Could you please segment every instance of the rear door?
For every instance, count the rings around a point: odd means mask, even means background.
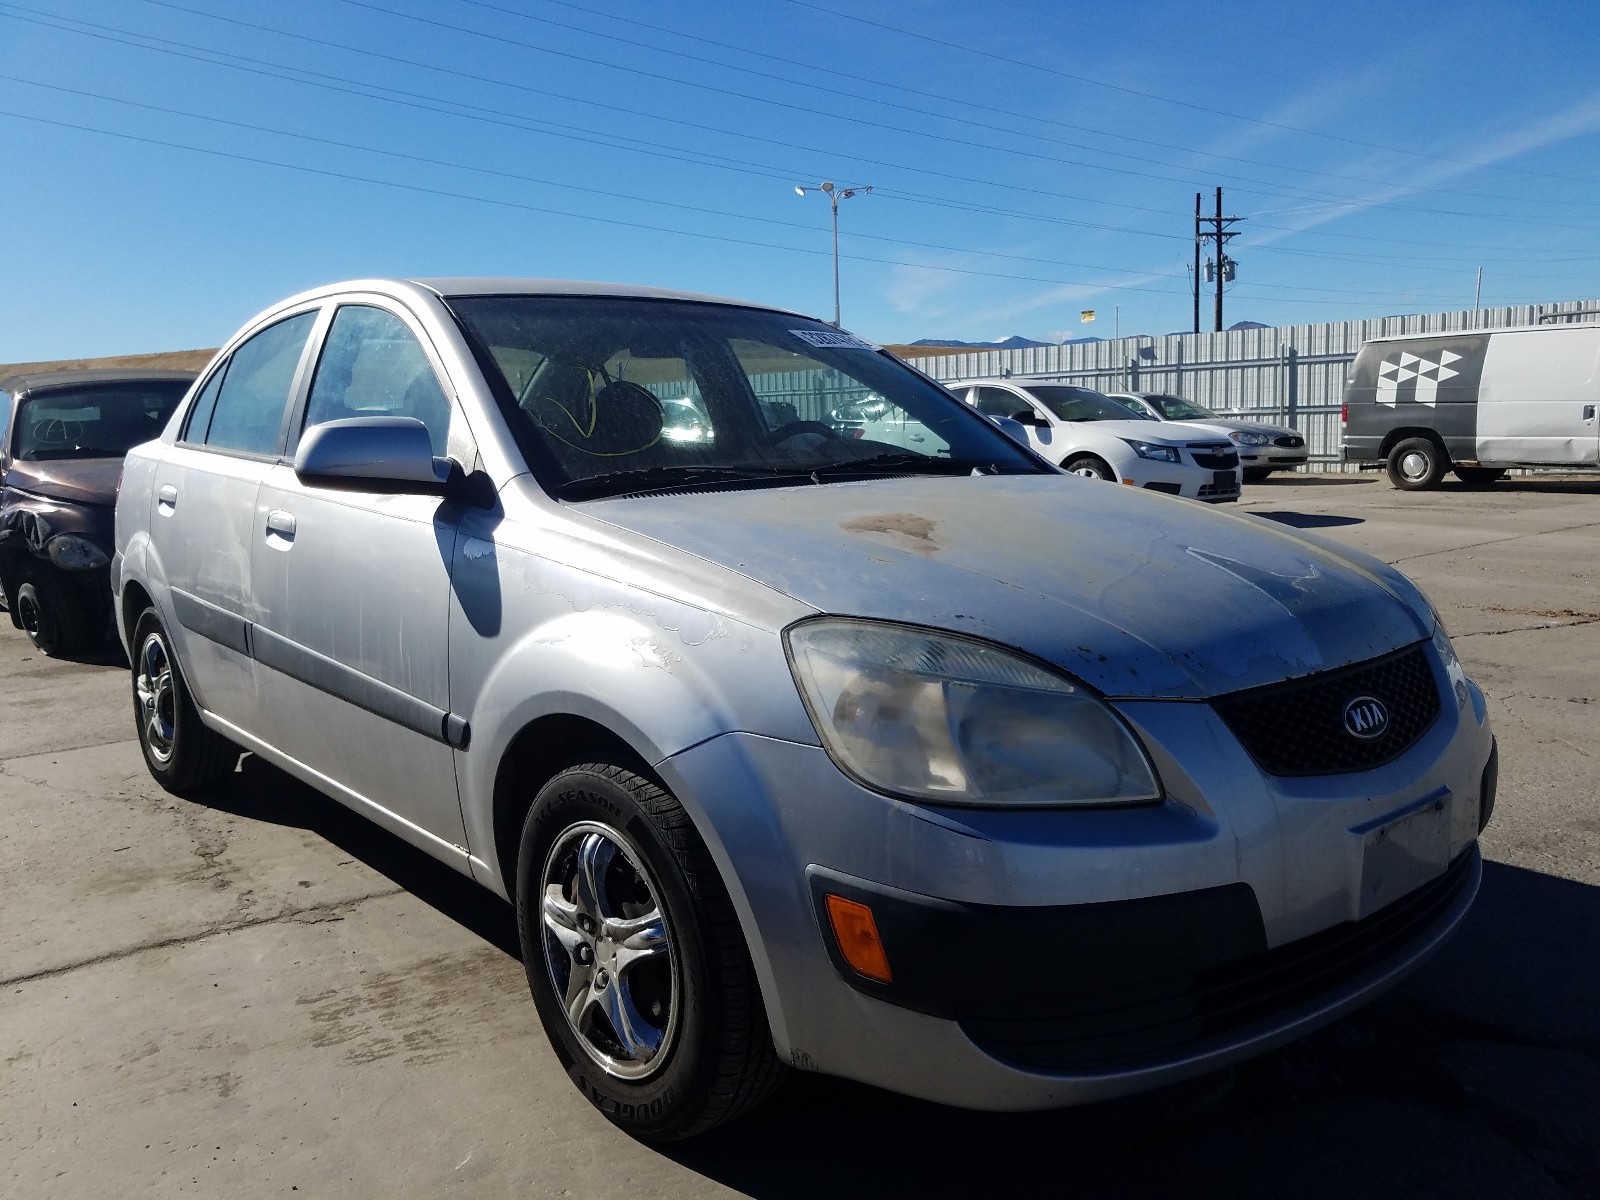
[[[214,369],[191,406],[179,438],[155,466],[153,510],[149,518],[152,578],[158,582],[157,596],[168,601],[167,622],[188,682],[202,707],[251,733],[259,724],[259,701],[246,633],[252,613],[250,553],[258,485],[278,460],[285,436],[288,400],[303,369],[317,312],[316,307],[281,319],[250,336]]]
[[[1532,463],[1558,465],[1591,465],[1600,460],[1600,437],[1597,433],[1596,405],[1600,400],[1600,327],[1567,329],[1553,328],[1497,333],[1491,336],[1484,364],[1477,425],[1477,458],[1485,463]]]
[[[420,327],[385,299],[342,302],[333,313],[284,462],[266,469],[249,544],[258,615],[252,637],[272,745],[336,787],[343,798],[416,843],[448,857],[465,842],[454,772],[453,746],[465,744],[465,725],[449,715],[448,628],[451,565],[462,503],[425,495],[388,494],[300,482],[289,460],[303,430],[336,419],[384,415],[417,417],[428,427],[437,457],[452,456],[471,469],[476,448]]]

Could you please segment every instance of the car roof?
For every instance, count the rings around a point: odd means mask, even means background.
[[[941,385],[948,388],[984,385],[1007,385],[1024,388],[1038,386],[1069,387],[1106,394],[1099,389],[1087,385],[1064,380],[1043,378],[989,376],[991,377],[976,377],[953,380],[940,380]]]
[[[199,373],[190,370],[119,368],[98,368],[71,370],[25,372],[0,379],[0,390],[18,394],[49,388],[72,386],[90,383],[142,382],[171,381],[191,383]]]

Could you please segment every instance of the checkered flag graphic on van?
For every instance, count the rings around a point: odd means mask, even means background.
[[[1463,355],[1447,350],[1441,350],[1421,355],[1401,351],[1384,359],[1379,371],[1375,398],[1377,403],[1394,406],[1404,399],[1433,407],[1437,401],[1437,388],[1441,382],[1456,377],[1459,373],[1452,365],[1462,360]]]

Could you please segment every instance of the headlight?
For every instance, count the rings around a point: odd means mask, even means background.
[[[1470,695],[1466,675],[1443,624],[1439,621],[1436,625],[1432,640],[1433,646],[1443,662],[1450,683],[1459,708],[1466,706]]]
[[[1267,445],[1271,440],[1269,436],[1261,433],[1250,431],[1234,431],[1229,434],[1230,439],[1239,444],[1254,446]]]
[[[1171,463],[1177,463],[1181,462],[1178,450],[1174,447],[1127,439],[1122,439],[1140,458]]]
[[[792,669],[814,724],[830,756],[843,770],[875,789],[910,798],[953,804],[1013,806],[1080,805],[1145,802],[1161,795],[1149,758],[1120,719],[1086,688],[1014,654],[977,641],[900,626],[845,619],[821,619],[791,627],[785,634]]]
[[[46,551],[52,563],[62,570],[87,570],[105,566],[109,563],[109,558],[105,551],[91,540],[73,534],[61,534],[50,539],[46,546]]]

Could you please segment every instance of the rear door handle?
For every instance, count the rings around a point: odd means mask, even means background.
[[[266,528],[269,534],[275,533],[288,540],[292,540],[296,530],[296,520],[293,514],[280,510],[272,510],[269,514],[266,521]]]
[[[173,485],[167,484],[160,487],[157,495],[158,507],[169,512],[175,509],[178,493],[177,488]]]
[[[1591,421],[1595,419],[1596,415],[1596,406],[1593,404],[1583,406],[1583,419],[1586,421]]]

